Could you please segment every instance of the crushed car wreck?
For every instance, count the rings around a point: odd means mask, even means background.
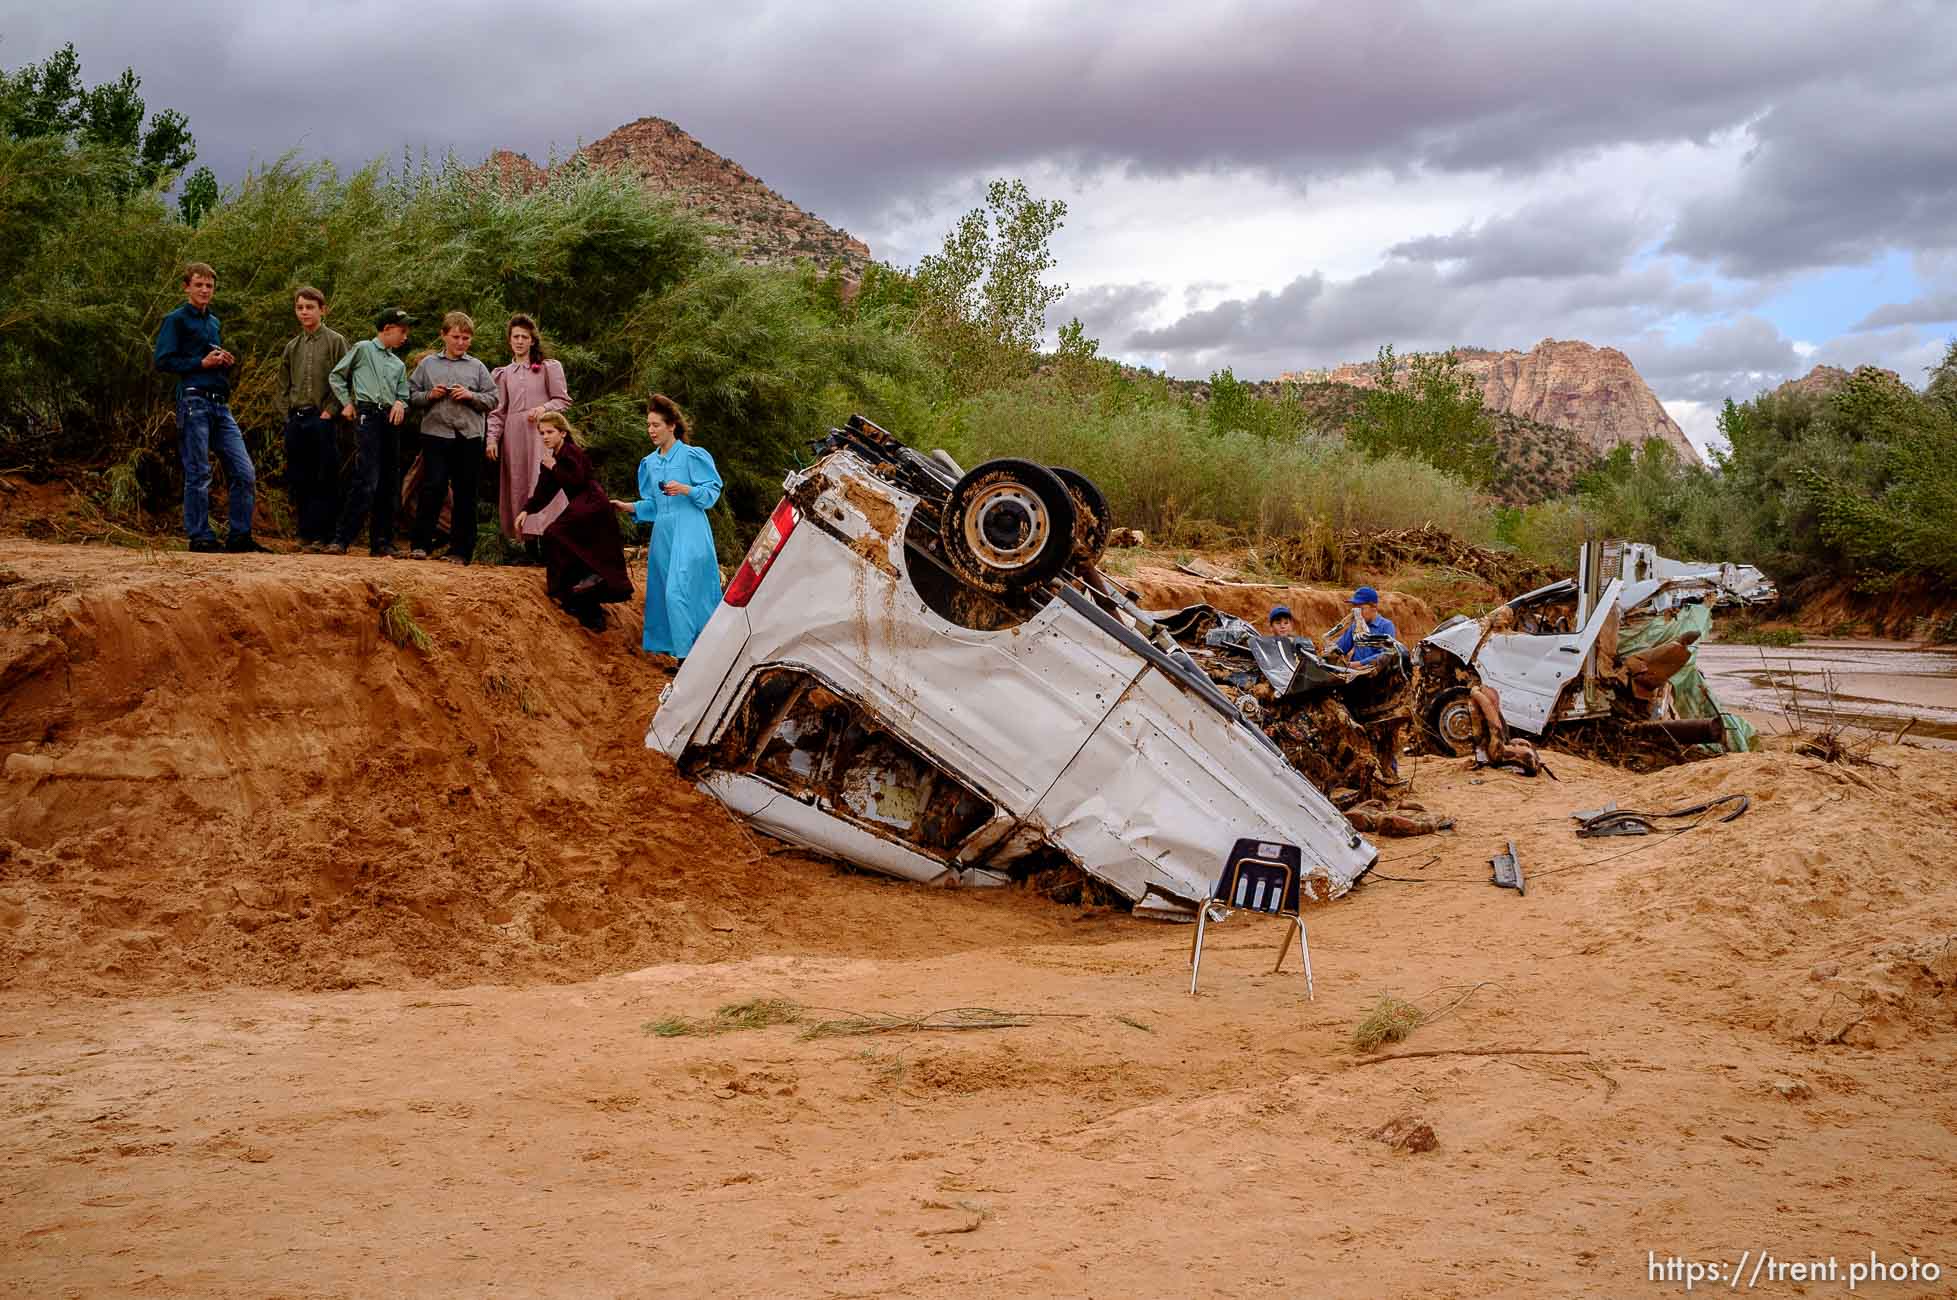
[[[1342,894],[1372,865],[1377,853],[1153,621],[1095,570],[1109,521],[1100,493],[1082,476],[1021,461],[991,461],[966,474],[941,453],[926,457],[859,416],[818,444],[819,460],[787,477],[785,494],[661,702],[646,739],[736,814],[774,836],[912,881],[988,885],[1073,867],[1142,908],[1189,912],[1204,899],[1229,846],[1246,835],[1300,846],[1304,897],[1318,902]]]
[[[1458,615],[1441,623],[1420,645],[1420,675],[1415,707],[1425,745],[1442,754],[1466,755],[1477,751],[1476,689],[1492,687],[1502,723],[1519,735],[1637,770],[1647,770],[1720,752],[1749,749],[1754,741],[1750,725],[1718,708],[1696,666],[1696,644],[1709,630],[1715,589],[1700,572],[1626,581],[1611,545],[1589,542],[1580,548],[1578,575],[1517,597],[1479,621]]]

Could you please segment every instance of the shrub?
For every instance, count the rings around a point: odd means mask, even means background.
[[[1493,523],[1486,503],[1468,486],[1425,463],[1398,457],[1368,458],[1336,436],[1311,435],[1278,441],[1243,432],[1213,434],[1201,412],[1185,403],[1126,393],[1082,398],[1036,382],[979,395],[960,404],[940,431],[944,444],[968,467],[985,459],[1011,455],[1074,468],[1095,480],[1107,497],[1117,522],[1165,536],[1194,520],[1209,520],[1253,536],[1294,533],[1316,519],[1333,525],[1393,528],[1433,523],[1472,541],[1491,540]]]

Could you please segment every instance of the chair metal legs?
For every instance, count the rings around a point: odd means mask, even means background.
[[[1299,943],[1304,974],[1307,981],[1308,1000],[1315,1000],[1315,994],[1306,928],[1301,916],[1293,915],[1288,918],[1293,921]],[[1281,970],[1292,939],[1292,930],[1286,929],[1277,960],[1273,968],[1273,974]]]
[[[1199,907],[1198,922],[1192,941],[1191,955],[1192,975],[1190,990],[1191,996],[1197,992],[1200,973],[1201,952],[1209,916],[1209,905]],[[1307,930],[1301,916],[1288,914],[1284,917],[1292,922],[1299,944],[1304,975],[1307,982],[1308,1000],[1315,1001],[1315,990],[1309,951]],[[1286,928],[1273,973],[1281,971],[1292,941],[1293,928]]]
[[[1209,905],[1206,901],[1198,908],[1198,923],[1192,943],[1191,957],[1192,967],[1192,978],[1190,992],[1192,996],[1196,994],[1200,972],[1201,951],[1209,913]]]

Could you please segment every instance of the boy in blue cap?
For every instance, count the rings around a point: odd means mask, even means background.
[[[1362,664],[1384,652],[1377,647],[1354,644],[1358,636],[1382,636],[1397,639],[1397,630],[1394,624],[1378,612],[1378,592],[1370,586],[1362,586],[1355,591],[1349,602],[1354,611],[1344,621],[1334,647],[1354,665]]]

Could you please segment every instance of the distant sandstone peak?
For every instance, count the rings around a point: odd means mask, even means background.
[[[1702,464],[1703,460],[1622,351],[1581,341],[1545,339],[1528,352],[1456,348],[1461,368],[1481,382],[1484,405],[1491,410],[1570,430],[1600,456],[1620,445],[1640,446],[1647,439],[1660,438],[1673,447],[1685,464]],[[1290,372],[1283,379],[1328,381],[1366,388],[1375,386],[1375,365],[1369,362],[1345,364],[1326,372]]]
[[[618,128],[573,156],[598,165],[632,171],[648,189],[724,229],[717,242],[746,264],[778,264],[807,260],[823,267],[839,263],[848,279],[859,280],[872,257],[866,244],[798,207],[730,159],[715,153],[670,120],[647,116]],[[549,172],[523,155],[499,149],[479,168],[504,184],[525,189],[543,182]]]
[[[1883,368],[1870,366],[1857,367],[1854,372],[1835,366],[1819,364],[1802,377],[1784,382],[1772,391],[1777,395],[1806,395],[1825,396],[1846,385],[1855,374],[1868,371],[1884,376],[1900,385],[1903,381],[1897,372]]]
[[[488,175],[506,189],[527,190],[540,186],[547,177],[547,169],[538,165],[523,154],[499,148],[492,152],[476,173]]]

